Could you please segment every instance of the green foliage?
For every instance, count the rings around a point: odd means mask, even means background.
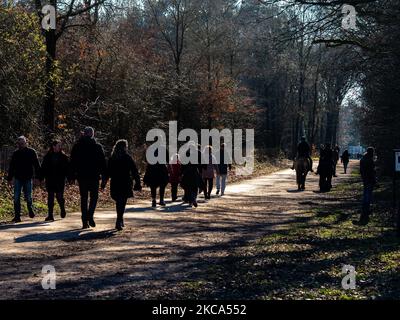
[[[17,136],[24,132],[34,133],[40,132],[40,126],[41,104],[44,92],[44,74],[45,48],[42,37],[37,26],[39,23],[36,14],[27,12],[21,9],[15,8],[0,8],[0,48],[0,123],[2,130],[0,137],[0,144],[10,143]]]

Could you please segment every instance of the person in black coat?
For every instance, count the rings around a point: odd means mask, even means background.
[[[107,172],[108,176],[111,180],[110,187],[111,197],[116,203],[117,218],[116,225],[116,229],[120,231],[124,228],[124,215],[128,198],[129,199],[134,197],[133,191],[142,191],[140,176],[136,165],[131,156],[127,153],[128,147],[128,142],[125,140],[119,140],[114,146],[111,158],[109,159]],[[102,189],[104,189],[107,182],[103,180]],[[133,180],[135,180],[135,185],[133,185]]]
[[[345,150],[342,155],[341,160],[342,163],[344,167],[344,173],[347,174],[347,171],[350,160],[350,155],[348,150]]]
[[[197,198],[200,190],[204,190],[204,185],[201,173],[202,173],[203,165],[201,164],[202,154],[193,141],[190,145],[190,150],[186,156],[189,156],[190,151],[198,154],[198,160],[194,163],[190,163],[183,165],[182,170],[182,177],[181,186],[185,192],[184,201],[189,203],[189,207],[195,206],[193,207],[198,207]]]
[[[53,141],[49,151],[44,158],[42,164],[42,172],[41,176],[45,181],[46,189],[48,193],[48,216],[45,221],[50,222],[54,221],[54,217],[53,213],[55,196],[59,205],[61,213],[61,217],[63,220],[66,216],[64,193],[65,185],[66,181],[69,176],[69,158],[62,150],[62,146],[60,141]]]
[[[337,170],[337,166],[340,159],[340,150],[339,146],[337,146],[332,150],[333,156],[334,173],[334,175],[332,176],[337,177],[337,173],[336,175]]]
[[[13,153],[9,168],[7,180],[10,186],[14,185],[14,206],[15,216],[12,222],[17,223],[21,223],[21,206],[20,199],[22,191],[24,192],[25,200],[26,200],[30,218],[34,218],[35,216],[33,208],[33,200],[32,196],[33,186],[33,178],[36,180],[40,179],[40,171],[41,169],[37,154],[35,150],[27,146],[27,142],[26,137],[22,136],[17,139],[17,145],[18,149]]]
[[[99,195],[100,177],[101,176],[103,180],[106,179],[106,169],[107,165],[105,155],[102,146],[95,141],[94,136],[94,128],[88,127],[84,130],[83,135],[73,148],[71,154],[71,166],[73,179],[78,179],[81,199],[81,205],[83,229],[87,229],[90,227],[96,227],[94,219],[94,215]],[[90,193],[90,201],[88,206],[89,195]]]
[[[330,192],[332,188],[332,179],[334,172],[334,161],[333,152],[330,144],[328,142],[321,151],[320,160],[317,173],[318,174],[320,175],[320,186],[321,192]]]
[[[149,187],[150,187],[151,191],[152,201],[152,207],[155,208],[157,207],[157,189],[159,189],[160,199],[159,206],[167,206],[164,200],[165,196],[165,190],[169,182],[169,176],[168,169],[167,165],[158,163],[154,165],[148,164],[144,178],[144,184]]]

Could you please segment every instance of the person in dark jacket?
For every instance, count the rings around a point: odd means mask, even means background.
[[[320,160],[317,172],[320,176],[320,181],[319,183],[321,192],[330,192],[332,188],[332,179],[334,171],[334,165],[333,152],[330,144],[328,143],[321,149]]]
[[[217,189],[216,193],[217,195],[221,194],[221,196],[225,196],[226,184],[227,184],[228,172],[232,170],[231,160],[231,156],[228,153],[226,149],[226,144],[224,143],[222,144],[221,145],[220,150],[216,157],[218,163],[217,168],[216,189]]]
[[[309,144],[306,139],[306,137],[302,137],[300,142],[297,147],[297,153],[296,158],[293,164],[292,169],[293,170],[295,170],[296,159],[304,158],[308,159],[310,167],[310,171],[313,172],[314,172],[313,167],[313,161],[311,156],[312,152],[312,150]]]
[[[149,164],[147,166],[145,175],[143,181],[146,186],[150,187],[151,191],[152,201],[152,207],[155,208],[157,207],[157,189],[159,189],[160,199],[159,206],[166,206],[165,200],[165,190],[169,182],[169,176],[168,169],[166,164],[167,162],[165,158],[164,164],[157,163],[153,165]]]
[[[217,165],[217,161],[215,155],[213,154],[213,150],[212,146],[207,146],[203,153],[204,158],[203,162],[202,171],[202,176],[204,188],[204,195],[206,200],[210,200],[212,191],[213,190],[215,174],[218,170]],[[207,153],[207,149],[208,151],[208,159],[206,159]]]
[[[83,229],[87,229],[90,227],[96,227],[94,219],[94,215],[99,195],[100,175],[104,181],[106,178],[106,169],[107,165],[105,155],[102,146],[95,141],[94,136],[94,128],[88,127],[84,130],[83,135],[73,148],[71,154],[71,166],[73,178],[78,180],[81,199],[81,205]],[[88,206],[89,196],[90,194],[90,201]]]
[[[62,150],[62,146],[60,141],[53,141],[49,151],[44,158],[42,164],[42,172],[41,176],[45,181],[46,189],[48,193],[48,216],[45,221],[48,222],[54,222],[54,217],[53,213],[55,198],[56,197],[61,213],[61,217],[63,220],[66,216],[64,193],[65,185],[66,181],[69,176],[69,158]]]
[[[35,217],[33,206],[33,201],[32,197],[33,185],[33,178],[40,179],[40,165],[37,154],[35,150],[27,146],[27,141],[23,135],[17,139],[17,150],[13,153],[9,168],[7,180],[10,186],[12,185],[14,180],[14,206],[15,216],[12,222],[17,223],[21,222],[21,205],[20,201],[22,190],[24,195],[27,205],[30,219]]]
[[[376,186],[377,181],[376,177],[376,173],[374,160],[374,156],[375,150],[371,146],[367,151],[367,152],[363,157],[360,162],[360,172],[362,177],[364,189],[363,195],[362,212],[360,220],[360,225],[368,225],[371,212],[371,205],[373,194],[374,187]]]
[[[108,176],[111,180],[110,185],[111,198],[116,202],[117,219],[116,224],[116,229],[122,232],[124,225],[124,215],[128,199],[134,197],[133,191],[142,191],[140,176],[136,165],[132,157],[127,153],[128,147],[128,142],[125,140],[119,140],[114,146],[111,158],[109,159],[107,172]],[[104,189],[107,182],[103,180],[102,189]],[[135,185],[133,184],[133,180],[135,181]]]
[[[197,153],[198,155],[196,163],[189,162],[189,163],[182,166],[182,177],[181,186],[185,193],[184,201],[188,203],[190,207],[198,207],[197,198],[200,190],[204,191],[204,186],[201,174],[203,167],[201,163],[202,158],[202,154],[197,145],[193,142],[189,142],[190,145],[187,156],[191,153]]]
[[[337,166],[340,159],[340,148],[341,147],[337,146],[333,149],[333,158],[334,172],[333,176],[336,177],[337,177]]]
[[[182,178],[182,166],[179,159],[179,154],[177,154],[171,159],[171,163],[168,166],[169,177],[169,181],[171,185],[172,202],[176,202],[178,198],[178,188]]]
[[[341,163],[343,164],[344,168],[344,174],[348,174],[347,173],[348,166],[350,162],[350,155],[348,150],[345,150],[342,155],[341,158]]]

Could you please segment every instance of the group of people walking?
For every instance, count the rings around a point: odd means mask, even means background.
[[[350,160],[350,153],[346,150],[340,157],[340,150],[339,146],[332,148],[330,143],[321,146],[320,153],[320,158],[318,168],[316,174],[320,176],[320,181],[319,183],[321,192],[329,192],[332,188],[332,178],[337,176],[337,166],[340,159],[344,166],[345,174],[347,174],[347,170]],[[301,141],[298,145],[297,150],[297,154],[296,159],[293,165],[292,170],[294,170],[296,166],[296,161],[300,159],[304,159],[308,160],[308,171],[314,172],[313,167],[312,150],[305,137],[301,137]]]
[[[33,184],[45,181],[45,186],[48,193],[48,215],[45,222],[54,222],[54,211],[55,199],[59,203],[61,219],[67,216],[64,194],[66,183],[74,184],[78,181],[81,202],[82,224],[84,230],[96,226],[94,216],[99,196],[99,189],[104,190],[109,182],[111,197],[115,201],[117,214],[116,229],[121,230],[125,227],[124,216],[128,199],[134,196],[133,191],[142,191],[141,177],[135,162],[128,152],[128,143],[125,139],[116,142],[108,162],[102,146],[95,141],[93,128],[87,126],[78,142],[73,146],[70,157],[63,153],[61,141],[53,141],[41,164],[36,151],[28,146],[25,136],[17,139],[17,150],[12,154],[7,180],[14,188],[14,223],[21,223],[21,194],[24,193],[30,219],[35,217],[32,198]],[[228,174],[232,170],[231,161],[223,143],[216,153],[210,145],[204,150],[194,143],[190,146],[198,152],[198,161],[194,163],[182,164],[178,153],[169,161],[147,165],[143,183],[151,189],[152,207],[166,206],[165,195],[167,185],[171,185],[172,202],[177,202],[179,185],[184,191],[182,201],[192,207],[198,207],[197,197],[203,192],[206,200],[210,201],[216,179],[216,195],[224,196]],[[317,173],[320,177],[320,187],[322,192],[329,192],[332,187],[332,178],[336,176],[336,170],[339,160],[343,163],[346,175],[350,159],[349,151],[345,150],[340,158],[340,147],[332,148],[329,143],[321,147],[319,163]],[[373,190],[376,184],[376,178],[373,148],[369,148],[361,161],[361,173],[364,184],[363,206],[361,224],[368,224]],[[298,147],[297,160],[301,157],[309,160],[310,171],[314,170],[311,155],[311,148],[304,137]],[[160,198],[157,202],[157,192]]]
[[[36,151],[28,146],[25,136],[17,139],[17,150],[12,154],[7,180],[14,188],[14,206],[15,216],[12,222],[17,223],[21,222],[21,206],[20,199],[23,191],[26,200],[30,219],[35,217],[32,198],[33,184],[45,181],[45,186],[48,193],[48,215],[45,221],[50,222],[54,221],[54,207],[56,199],[60,208],[61,218],[65,218],[67,214],[65,205],[64,190],[67,182],[74,184],[77,180],[79,187],[83,229],[96,227],[94,216],[99,196],[99,190],[104,190],[110,180],[110,189],[111,197],[115,201],[117,214],[116,229],[121,230],[125,227],[124,216],[128,199],[134,196],[133,191],[142,191],[141,177],[135,162],[128,152],[128,141],[120,140],[115,144],[108,162],[102,146],[96,142],[94,129],[87,126],[78,142],[73,147],[69,158],[63,151],[61,141],[53,141],[41,164]],[[166,187],[171,184],[172,202],[178,201],[178,190],[180,185],[184,191],[183,201],[191,207],[198,207],[197,199],[199,194],[203,193],[206,200],[210,200],[214,185],[214,179],[216,178],[217,195],[224,196],[225,192],[228,173],[232,168],[230,164],[225,164],[224,157],[226,157],[225,147],[223,143],[218,153],[221,160],[218,165],[211,146],[207,147],[207,152],[203,152],[199,146],[193,145],[198,150],[199,162],[182,165],[178,154],[174,156],[168,164],[147,165],[143,181],[146,186],[150,187],[153,208],[157,208],[157,190],[159,195],[159,206],[166,206],[165,197]],[[209,159],[204,159],[206,153]]]
[[[321,192],[329,192],[332,188],[332,181],[333,177],[337,177],[337,166],[340,159],[344,169],[344,174],[347,174],[350,161],[350,153],[346,149],[340,157],[340,146],[333,147],[328,143],[321,146],[320,153],[320,159],[316,175],[320,175],[320,179],[319,183]],[[357,224],[364,225],[369,223],[371,212],[371,206],[373,195],[373,191],[377,184],[377,180],[374,157],[375,157],[375,149],[371,147],[367,150],[366,154],[361,157],[360,166],[360,172],[363,183],[363,190],[362,211],[360,220]],[[311,147],[307,142],[305,137],[303,137],[297,148],[297,159],[304,158],[309,160],[310,171],[313,172],[313,162],[311,156]],[[294,164],[292,169],[296,168]]]
[[[178,189],[180,185],[184,191],[183,202],[188,203],[190,207],[198,207],[197,199],[199,194],[204,193],[205,200],[210,200],[214,186],[214,181],[216,178],[216,195],[224,196],[226,188],[226,184],[228,173],[232,168],[231,164],[225,163],[225,144],[222,144],[220,149],[215,156],[212,146],[208,146],[202,151],[200,146],[196,146],[194,143],[190,146],[197,152],[198,156],[196,163],[189,163],[184,165],[181,163],[179,154],[174,155],[168,165],[158,163],[153,165],[148,165],[143,180],[144,184],[151,188],[152,207],[157,207],[157,190],[159,193],[159,200],[158,205],[165,206],[166,204],[164,200],[166,187],[170,182],[171,186],[172,202],[178,201]]]

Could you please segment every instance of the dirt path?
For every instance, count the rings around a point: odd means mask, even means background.
[[[227,187],[227,195],[223,198],[215,198],[206,204],[201,200],[199,209],[190,210],[185,206],[168,204],[166,209],[152,210],[147,202],[130,207],[126,216],[126,230],[121,233],[113,232],[115,212],[103,211],[96,213],[97,229],[90,231],[81,231],[79,213],[71,214],[66,220],[48,224],[38,220],[28,221],[19,225],[10,225],[0,226],[0,299],[66,299],[85,298],[94,299],[119,298],[152,299],[173,297],[175,292],[183,282],[191,280],[196,271],[212,264],[215,259],[228,255],[233,248],[255,239],[276,228],[286,228],[294,218],[298,218],[301,205],[311,208],[318,203],[329,200],[328,196],[315,193],[318,188],[318,177],[313,175],[309,178],[307,191],[300,193],[296,192],[295,175],[290,169]],[[57,290],[44,291],[41,286],[42,277],[41,270],[44,265],[53,265],[57,273]],[[344,181],[347,177],[341,174],[334,182]],[[342,172],[342,168],[338,167],[338,172]]]

